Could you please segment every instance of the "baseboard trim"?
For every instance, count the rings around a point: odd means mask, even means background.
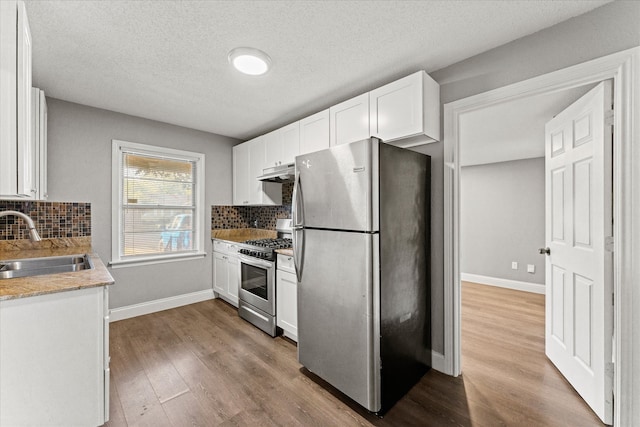
[[[152,313],[182,306],[208,300],[214,298],[213,289],[206,289],[208,290],[199,291],[166,298],[159,299],[142,303],[116,308],[110,310],[110,322],[113,322]]]
[[[539,284],[498,278],[466,273],[461,273],[461,280],[481,284],[505,288],[540,294],[545,294],[545,287],[543,284]]]
[[[435,370],[441,372],[445,374],[450,375],[446,368],[445,357],[444,355],[434,350],[432,350],[432,354],[431,367]]]

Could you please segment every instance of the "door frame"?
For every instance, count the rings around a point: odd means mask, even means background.
[[[633,141],[640,142],[640,125],[636,118],[640,113],[640,46],[630,49],[449,103],[444,105],[444,331],[444,372],[457,377],[461,372],[461,314],[460,253],[460,138],[460,115],[495,105],[540,94],[556,92],[609,79],[614,81],[614,154],[613,158],[614,230],[614,309],[615,399],[614,418],[617,425],[631,425],[640,418],[640,408],[634,400],[633,392],[640,390],[640,376],[639,366],[633,362],[634,334],[636,339],[635,347],[640,347],[640,326],[633,327],[634,313],[640,313],[640,289],[633,289],[633,285],[640,283],[640,265],[634,265],[632,260],[640,258],[640,227],[633,225],[633,218],[640,218],[640,181],[633,174],[633,165],[640,165],[640,147],[633,147]]]

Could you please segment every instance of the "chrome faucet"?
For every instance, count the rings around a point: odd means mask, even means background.
[[[23,213],[16,211],[9,210],[0,212],[0,217],[9,216],[11,215],[19,217],[26,221],[29,229],[30,239],[33,241],[40,241],[41,239],[36,229],[33,221],[30,217]]]

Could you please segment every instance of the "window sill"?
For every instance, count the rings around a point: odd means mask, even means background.
[[[157,264],[170,262],[191,260],[203,258],[207,255],[206,252],[191,252],[187,253],[184,253],[172,255],[156,256],[143,257],[131,259],[112,261],[109,264],[110,267],[115,268],[132,267],[137,266]]]

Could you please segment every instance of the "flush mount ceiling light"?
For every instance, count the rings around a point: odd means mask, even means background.
[[[245,74],[252,75],[260,75],[264,74],[269,70],[271,63],[271,58],[264,52],[255,48],[243,47],[239,47],[230,51],[228,57],[229,62],[239,71]]]

